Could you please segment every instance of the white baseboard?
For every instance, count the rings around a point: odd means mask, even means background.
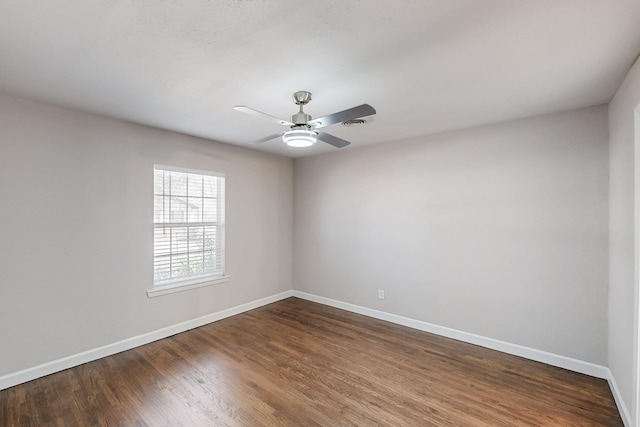
[[[603,366],[543,351],[482,336],[413,319],[323,297],[294,290],[293,296],[375,318],[442,336],[496,350],[573,371],[604,379],[609,379],[609,369]]]
[[[0,376],[0,390],[4,389],[51,374],[108,356],[146,344],[238,314],[293,296],[293,291],[290,290],[217,312],[147,333],[73,355],[52,361],[16,372]]]
[[[540,362],[572,371],[607,380],[625,427],[631,427],[631,416],[623,400],[614,377],[608,368],[604,366],[523,346],[489,338],[397,315],[299,291],[294,290],[292,296],[378,319],[461,341]]]
[[[629,411],[623,400],[619,389],[614,377],[607,367],[608,375],[607,380],[608,382],[617,406],[624,423],[625,427],[632,427],[631,416]]]
[[[0,390],[4,389],[76,366],[146,344],[272,303],[291,297],[296,297],[397,324],[518,356],[607,380],[624,423],[626,427],[631,427],[631,416],[622,398],[616,382],[609,369],[603,366],[523,346],[489,338],[401,316],[295,290],[290,290],[164,328],[46,363],[0,377]]]

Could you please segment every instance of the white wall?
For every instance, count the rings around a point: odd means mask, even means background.
[[[637,413],[639,396],[634,396],[634,385],[637,381],[637,373],[633,367],[638,364],[636,352],[634,360],[634,346],[637,323],[637,307],[633,307],[638,297],[638,272],[637,231],[638,211],[634,204],[638,204],[636,188],[640,174],[636,158],[640,147],[634,144],[634,110],[640,103],[640,61],[636,63],[625,79],[609,106],[610,146],[610,270],[608,360],[610,369],[618,385],[622,397],[628,410],[635,421],[635,425],[640,425]]]
[[[400,142],[299,159],[295,161],[294,289],[301,291],[606,366],[607,358],[608,206],[608,138],[606,105],[567,113],[549,115]],[[377,300],[377,288],[386,290],[386,300]]]
[[[6,96],[0,97],[0,376],[131,337],[291,289],[293,164],[291,160],[240,148]],[[148,299],[146,292],[152,285],[152,217],[153,166],[157,164],[224,172],[227,178],[227,272],[232,277],[229,283]]]

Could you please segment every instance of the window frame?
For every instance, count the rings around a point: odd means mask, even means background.
[[[152,224],[153,230],[153,287],[147,291],[148,297],[153,297],[228,282],[230,278],[226,275],[225,264],[225,256],[226,252],[225,243],[225,197],[226,178],[224,173],[200,170],[155,164],[153,168],[154,183],[153,192],[153,220]],[[189,275],[173,279],[156,281],[156,230],[160,228],[173,230],[182,227],[203,227],[203,233],[205,227],[216,227],[216,247],[221,248],[221,253],[214,260],[214,265],[221,267],[215,271],[198,275]],[[158,170],[171,173],[180,173],[221,178],[222,182],[218,181],[216,200],[216,216],[215,221],[207,221],[203,218],[199,221],[190,221],[187,210],[186,222],[173,222],[171,217],[168,221],[156,222],[156,207],[155,200],[157,196],[162,196],[163,201],[167,198],[183,196],[172,196],[170,189],[168,194],[163,188],[162,194],[156,194],[155,177]],[[170,257],[175,256],[175,251],[170,247],[169,252]],[[204,191],[200,197],[204,205],[205,198]],[[188,200],[189,195],[187,186],[185,198]],[[187,247],[186,251],[189,255],[192,251]],[[166,213],[164,207],[161,212]],[[203,247],[203,257],[205,251]]]

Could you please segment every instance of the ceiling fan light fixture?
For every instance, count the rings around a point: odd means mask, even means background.
[[[311,146],[317,142],[317,132],[306,129],[292,129],[292,130],[285,132],[282,136],[283,141],[289,146],[294,147],[307,147]]]

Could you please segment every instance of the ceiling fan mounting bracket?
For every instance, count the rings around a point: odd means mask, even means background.
[[[308,104],[311,101],[312,97],[311,99],[312,94],[310,92],[306,91],[298,91],[293,94],[293,99],[296,105],[300,105],[300,106]]]

